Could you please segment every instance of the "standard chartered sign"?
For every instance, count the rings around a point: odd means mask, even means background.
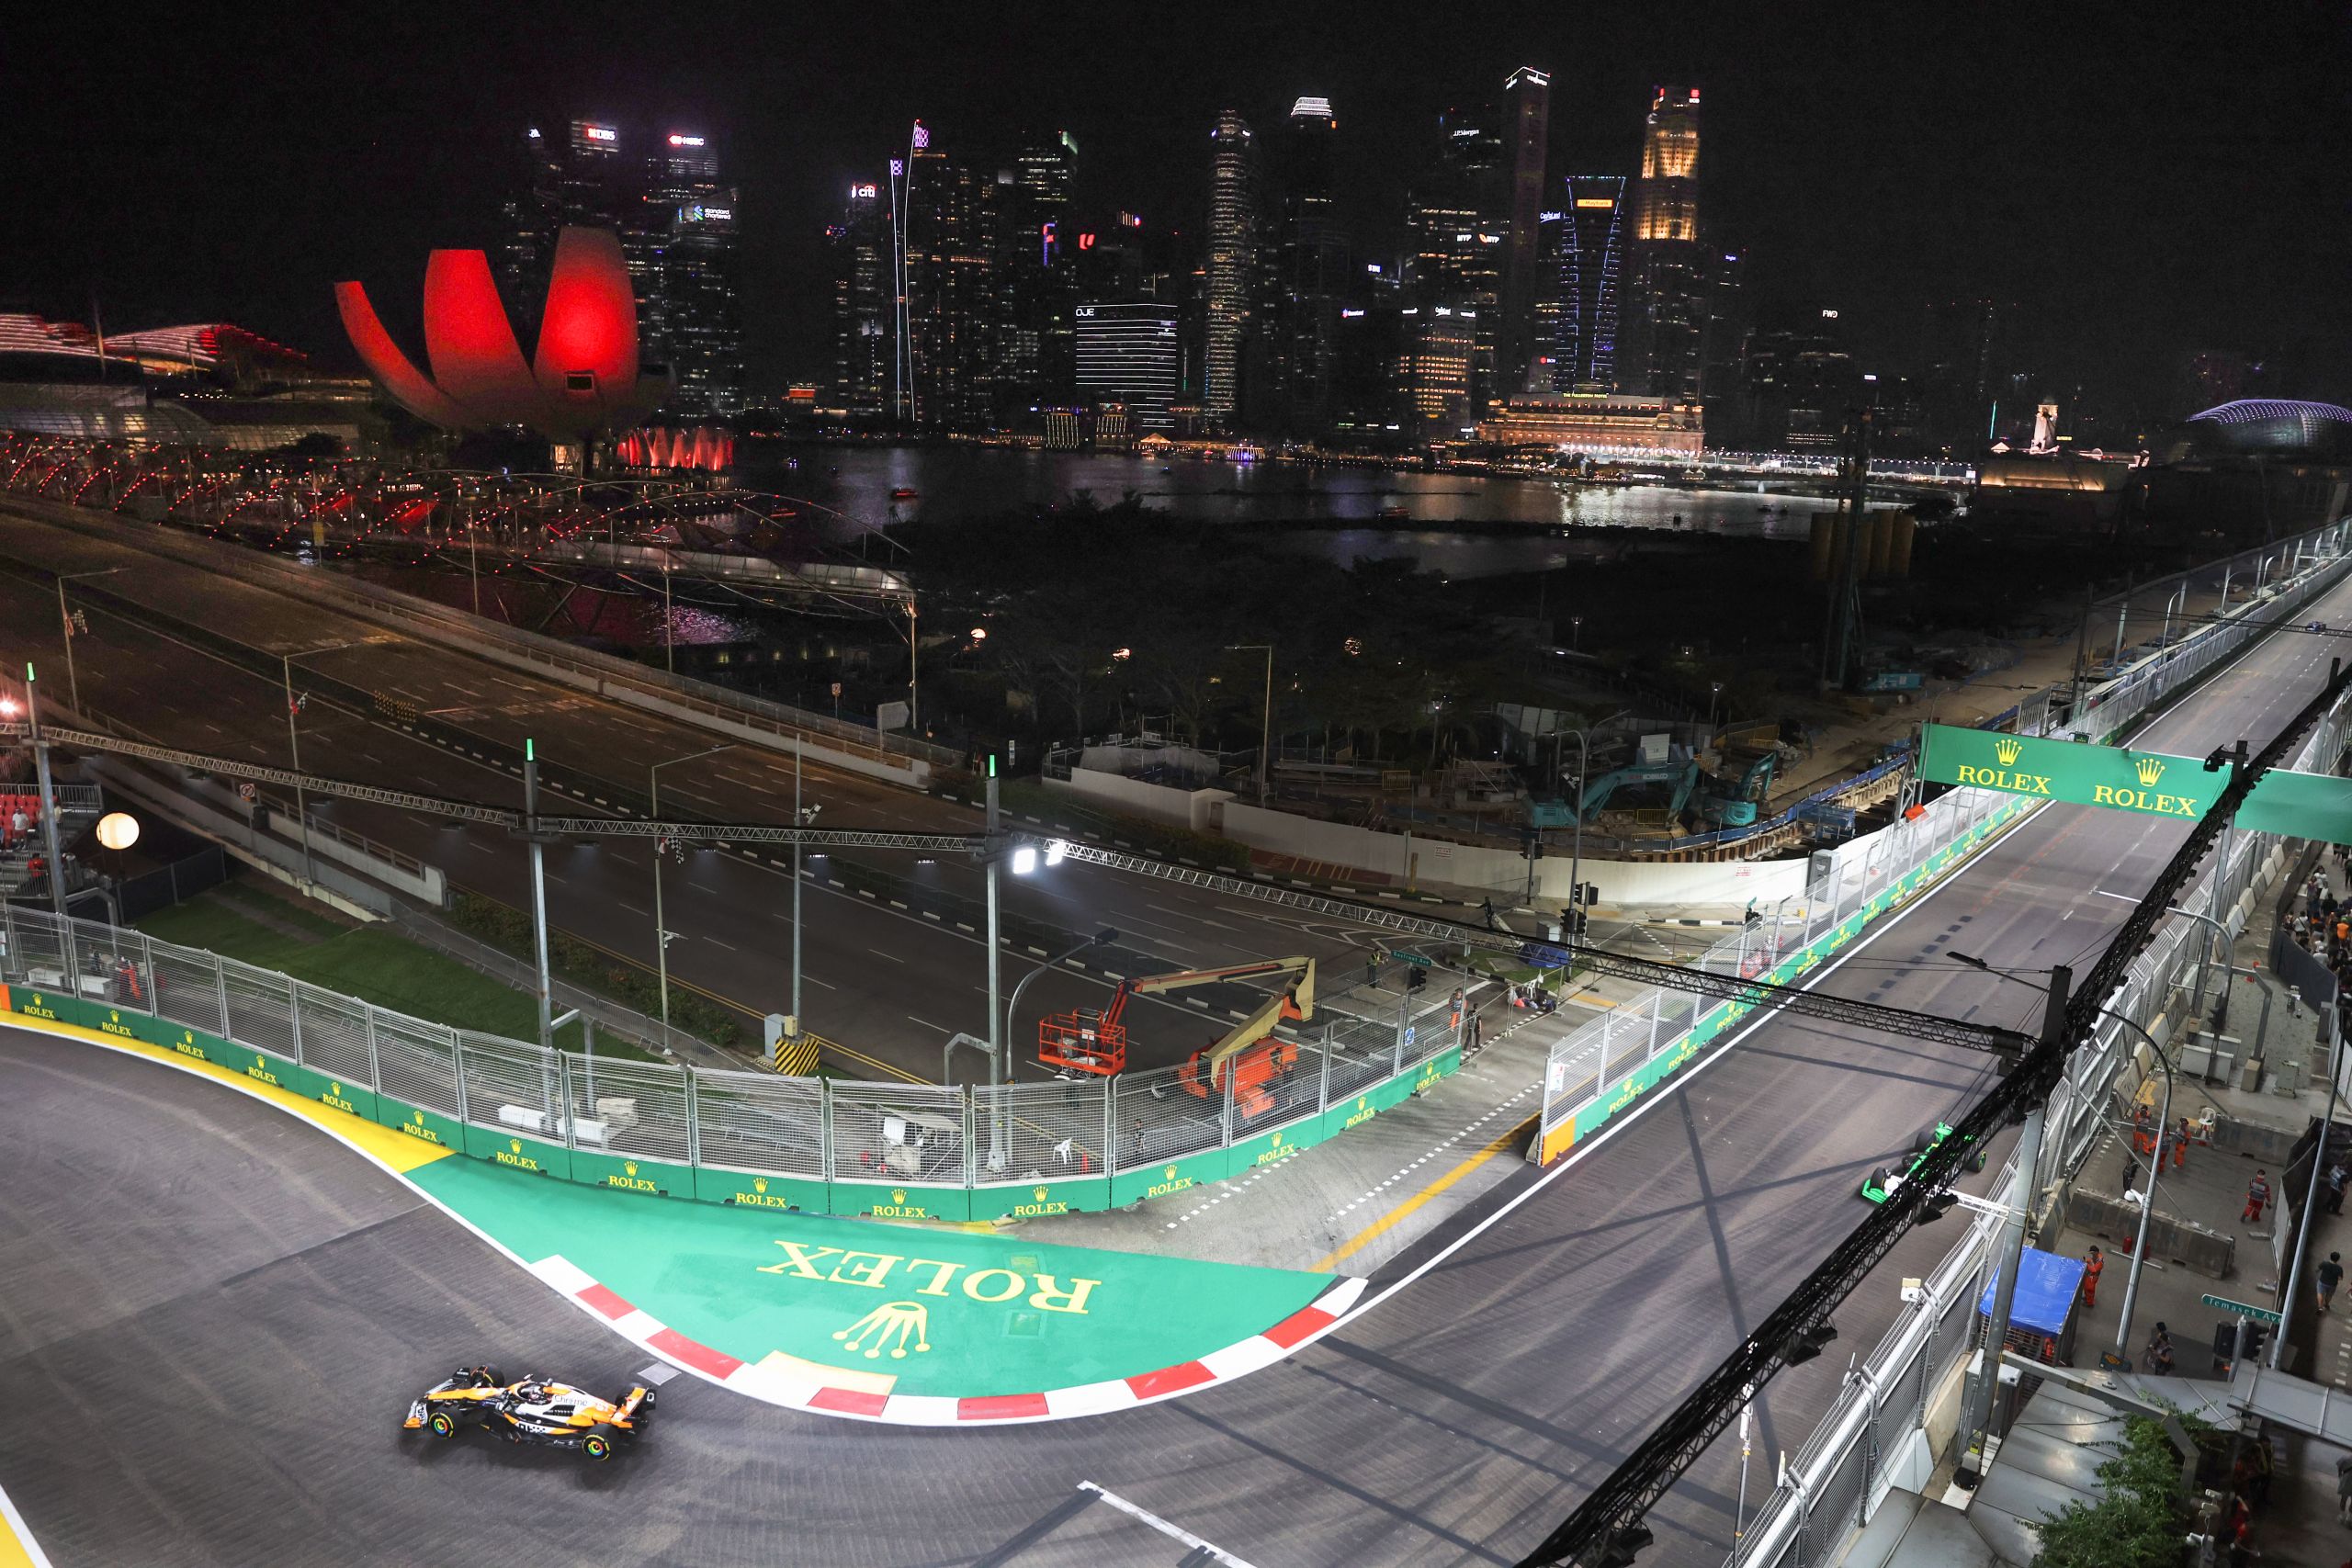
[[[1919,774],[1926,781],[1996,790],[2080,805],[2098,806],[2189,819],[2200,818],[2228,783],[2227,772],[2207,772],[2200,759],[1929,724],[1926,728]]]
[[[1925,781],[1995,790],[2058,801],[2190,819],[2201,817],[2228,784],[2227,770],[2207,771],[2201,759],[1929,724],[1926,726],[1919,775]],[[2242,829],[2352,845],[2352,781],[2328,774],[2274,770],[2265,773],[2241,806],[2234,821]]]

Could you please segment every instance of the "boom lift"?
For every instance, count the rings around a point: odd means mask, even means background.
[[[1246,1119],[1272,1104],[1267,1087],[1296,1062],[1297,1045],[1274,1036],[1275,1028],[1283,1021],[1306,1021],[1313,1016],[1315,964],[1311,958],[1291,957],[1122,981],[1106,1007],[1050,1015],[1040,1021],[1039,1062],[1051,1068],[1108,1077],[1125,1071],[1127,1035],[1122,1021],[1129,998],[1227,981],[1289,977],[1289,983],[1209,1046],[1187,1058],[1179,1075],[1179,1087],[1198,1097],[1222,1096],[1231,1072],[1236,1106]]]

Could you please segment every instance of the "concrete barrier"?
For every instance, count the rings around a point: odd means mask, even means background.
[[[2216,1280],[2230,1279],[2234,1272],[2234,1236],[2155,1209],[2148,1216],[2147,1256]],[[2103,1193],[2086,1190],[2078,1183],[2070,1193],[2066,1207],[2067,1224],[2099,1237],[2122,1260],[2136,1237],[2140,1218],[2139,1207]]]
[[[364,840],[312,816],[309,842],[313,861],[331,861],[439,908],[447,905],[447,877],[441,868],[402,856],[394,859],[395,852],[371,852]],[[302,830],[289,814],[265,807],[254,813],[254,824],[299,850]]]
[[[1208,834],[1216,832],[1219,810],[1236,798],[1232,792],[1220,789],[1185,790],[1077,765],[1067,781],[1047,777],[1043,781],[1048,789],[1094,802],[1112,811]]]

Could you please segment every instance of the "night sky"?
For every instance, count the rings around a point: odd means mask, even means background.
[[[831,304],[820,234],[852,178],[874,179],[917,115],[946,150],[1002,158],[1023,123],[1069,130],[1080,146],[1080,215],[1127,208],[1194,230],[1204,197],[1209,124],[1225,102],[1271,130],[1301,93],[1329,96],[1340,118],[1346,205],[1364,226],[1389,229],[1437,110],[1491,93],[1521,62],[1553,72],[1553,173],[1632,171],[1650,84],[1702,87],[1706,217],[1715,239],[1747,251],[1760,313],[1839,309],[1871,368],[1909,369],[1926,299],[1960,290],[2023,300],[2036,363],[2110,409],[2165,402],[2169,357],[2191,347],[2243,347],[2277,362],[2281,393],[2352,400],[2345,13],[2340,6],[63,6],[19,7],[0,33],[0,152],[12,193],[0,231],[0,307],[86,321],[94,293],[110,330],[223,318],[348,364],[328,291],[337,277],[365,278],[395,333],[414,341],[415,299],[429,247],[493,243],[512,137],[581,114],[711,134],[741,192],[751,358],[758,387],[824,374]]]

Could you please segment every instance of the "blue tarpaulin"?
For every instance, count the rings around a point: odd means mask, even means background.
[[[2081,1258],[2065,1258],[2028,1247],[2023,1250],[2021,1269],[2011,1310],[2011,1326],[2023,1326],[2053,1337],[2062,1331],[2078,1291],[2086,1264]],[[1994,1308],[1997,1277],[1987,1284],[1978,1304],[1978,1311],[1989,1317]]]

